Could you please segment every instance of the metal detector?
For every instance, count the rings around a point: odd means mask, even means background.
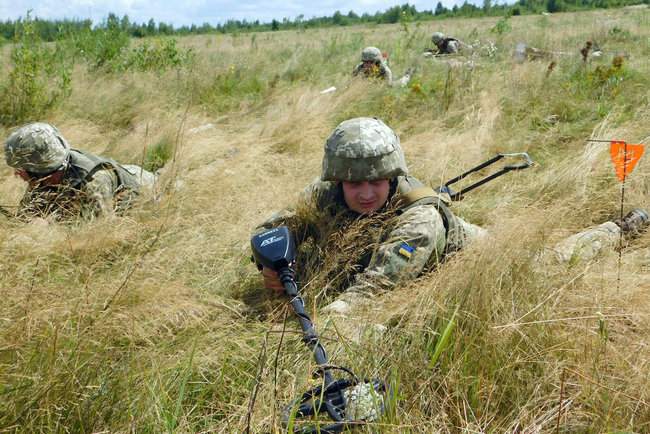
[[[348,369],[329,364],[328,357],[315,329],[312,321],[305,311],[304,301],[299,294],[293,267],[295,256],[295,243],[289,230],[285,225],[253,236],[251,240],[253,259],[260,270],[264,267],[271,269],[278,273],[281,282],[302,328],[304,342],[313,353],[317,366],[315,376],[322,379],[321,385],[310,389],[288,406],[282,421],[287,427],[291,420],[299,421],[308,417],[316,417],[326,413],[333,422],[325,424],[302,426],[294,429],[293,433],[337,433],[377,420],[385,410],[384,406],[386,387],[385,383],[379,379],[367,380],[360,380]],[[336,369],[347,374],[346,378],[335,379],[333,373]]]
[[[526,152],[520,153],[503,153],[499,154],[454,178],[448,181],[436,190],[441,193],[447,193],[453,201],[463,200],[464,194],[482,185],[511,171],[516,171],[525,169],[530,167],[535,163]],[[522,162],[504,166],[501,169],[466,187],[457,192],[451,189],[451,185],[456,183],[474,173],[494,164],[498,161],[505,158],[516,158],[522,160]]]

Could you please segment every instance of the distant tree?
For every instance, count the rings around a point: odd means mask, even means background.
[[[442,15],[448,12],[448,9],[443,6],[443,4],[439,1],[436,6],[435,11],[435,15],[437,16]]]
[[[132,32],[133,36],[138,38],[145,37],[147,33],[146,29],[146,25],[143,23],[139,25],[134,25]]]
[[[128,15],[125,14],[120,21],[120,27],[123,31],[127,32],[130,31],[131,24]]]
[[[383,18],[382,22],[389,23],[398,23],[402,12],[400,6],[395,6],[390,8],[383,14]]]
[[[273,19],[271,23],[271,30],[274,31],[280,30],[279,29],[279,22],[275,19]]]
[[[120,29],[120,21],[117,16],[113,13],[109,13],[107,18],[106,21],[106,28],[110,30],[116,29]]]
[[[345,25],[346,23],[346,21],[344,17],[341,12],[337,10],[333,15],[332,17],[332,21],[334,25]]]
[[[546,5],[546,10],[551,13],[559,12],[561,9],[560,10],[560,5],[558,0],[547,0]]]
[[[487,13],[491,10],[492,6],[492,4],[491,0],[483,0],[483,11]]]
[[[174,25],[166,23],[160,22],[158,24],[158,33],[164,35],[172,34],[174,30],[173,26]]]

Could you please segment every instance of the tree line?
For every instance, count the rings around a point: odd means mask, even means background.
[[[502,4],[494,3],[490,0],[483,0],[483,5],[477,5],[467,2],[447,9],[439,0],[434,9],[418,11],[414,5],[406,4],[389,8],[382,12],[358,14],[351,10],[345,14],[337,10],[332,16],[313,17],[306,19],[302,14],[293,19],[286,18],[263,23],[258,20],[228,20],[223,23],[213,24],[208,23],[187,25],[176,27],[171,23],[157,22],[152,18],[147,23],[132,22],[127,14],[120,18],[112,12],[101,23],[94,23],[89,19],[71,19],[49,20],[38,18],[31,19],[39,36],[46,41],[54,41],[74,34],[109,29],[118,29],[130,36],[138,38],[150,36],[271,31],[366,24],[380,24],[432,20],[440,18],[459,17],[502,16],[533,14],[544,12],[558,12],[605,8],[612,8],[644,3],[650,5],[650,0],[518,0],[512,4]],[[20,32],[23,18],[0,21],[0,38],[6,40],[14,40]]]

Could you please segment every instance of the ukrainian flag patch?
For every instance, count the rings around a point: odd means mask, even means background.
[[[402,243],[399,248],[398,253],[408,259],[410,259],[412,255],[415,250],[415,248],[406,243]]]

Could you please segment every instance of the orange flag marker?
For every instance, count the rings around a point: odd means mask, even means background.
[[[644,152],[644,145],[640,144],[627,144],[623,141],[613,141],[611,143],[610,152],[611,158],[615,168],[616,175],[621,182],[624,182],[625,178],[632,172]]]

